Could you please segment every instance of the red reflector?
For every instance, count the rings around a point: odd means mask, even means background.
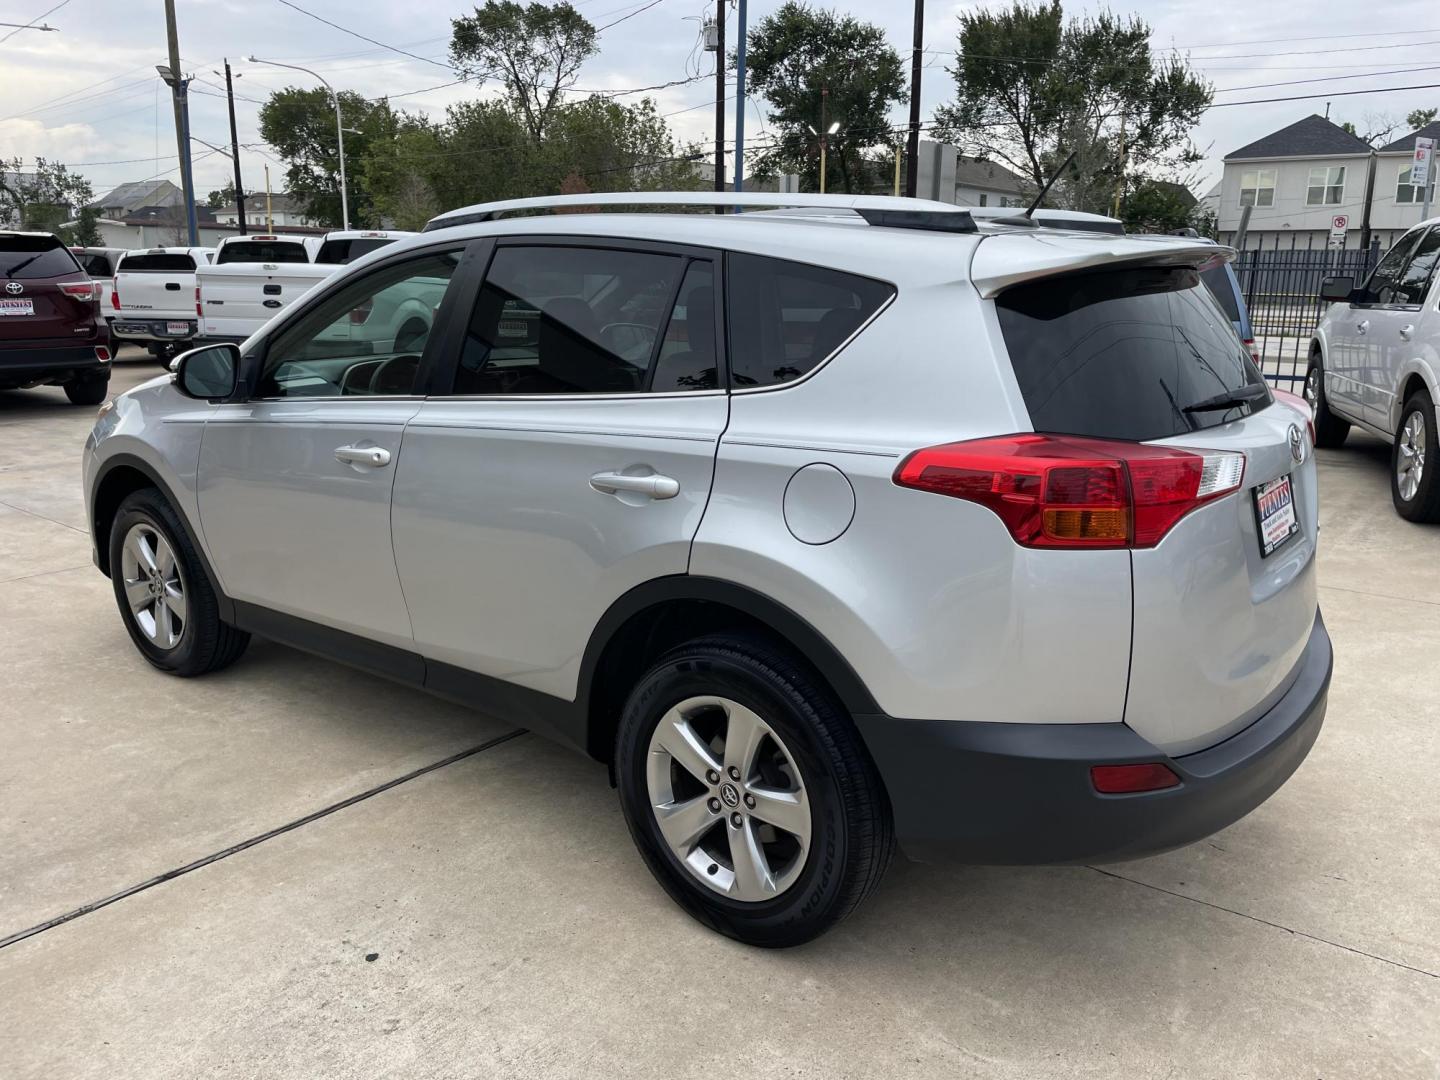
[[[1181,784],[1180,778],[1164,763],[1148,763],[1101,766],[1092,766],[1090,771],[1093,785],[1097,792],[1107,794],[1118,794],[1135,793],[1167,789]]]
[[[104,346],[97,346],[94,351],[97,360],[101,362],[108,362],[111,358],[110,350]]]
[[[1027,433],[936,446],[914,452],[897,468],[893,479],[898,485],[979,503],[997,514],[1020,545],[1041,548],[1104,548],[1151,547],[1158,543],[1174,524],[1196,507],[1238,489],[1243,473],[1244,455],[1080,437]]]

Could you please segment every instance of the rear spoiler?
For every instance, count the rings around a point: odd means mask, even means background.
[[[1045,245],[1035,244],[1021,234],[986,236],[976,248],[971,267],[971,279],[983,298],[992,298],[1011,286],[1040,278],[1088,270],[1117,269],[1138,265],[1192,267],[1197,269],[1234,259],[1236,253],[1233,248],[1176,237],[1120,237],[1097,234],[1070,237],[1048,236]]]

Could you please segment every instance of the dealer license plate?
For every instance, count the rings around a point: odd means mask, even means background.
[[[166,332],[173,336],[182,336],[191,333],[191,325],[186,322],[166,322]]]
[[[20,299],[0,298],[0,317],[9,316],[31,316],[34,314],[33,299]]]
[[[1254,491],[1257,528],[1262,557],[1268,557],[1300,529],[1294,507],[1291,477],[1286,475],[1259,486]]]

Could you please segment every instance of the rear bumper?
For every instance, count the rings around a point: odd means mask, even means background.
[[[185,342],[194,338],[198,330],[197,321],[192,317],[171,319],[133,318],[122,315],[109,319],[109,331],[118,339],[134,341]],[[184,323],[187,328],[182,334],[170,334],[168,327],[170,323]]]
[[[1170,758],[1124,724],[1024,724],[901,720],[885,716],[856,716],[856,721],[888,788],[901,848],[914,860],[948,859],[987,864],[1035,864],[1124,860],[1164,851],[1201,839],[1243,817],[1275,792],[1305,759],[1323,724],[1333,661],[1330,639],[1318,614],[1292,688],[1260,719],[1224,741],[1201,752]],[[1126,795],[1101,795],[1093,789],[1088,771],[1091,765],[1157,761],[1166,763],[1181,779],[1181,785],[1164,791]]]
[[[109,363],[98,359],[95,352],[96,347],[103,344],[103,338],[83,345],[67,343],[63,346],[46,348],[32,347],[6,348],[0,349],[0,387],[11,387],[68,381],[75,376],[93,377],[108,376]]]

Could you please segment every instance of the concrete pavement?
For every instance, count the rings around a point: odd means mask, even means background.
[[[1359,437],[1344,451],[1322,453],[1322,601],[1337,653],[1329,717],[1310,760],[1270,802],[1212,840],[1157,858],[1103,868],[979,869],[898,864],[862,912],[813,945],[777,954],[748,949],[705,932],[669,903],[634,853],[603,769],[525,734],[0,950],[0,1076],[569,1076],[1440,1077],[1440,789],[1432,780],[1440,723],[1432,676],[1440,645],[1440,529],[1405,524],[1389,506],[1386,448]],[[58,390],[0,394],[0,645],[6,658],[0,727],[0,939],[299,818],[510,730],[507,725],[264,642],[221,676],[183,682],[154,673],[134,652],[115,612],[108,582],[89,565],[77,456],[93,410],[69,407]],[[124,388],[159,369],[126,362],[113,385]]]

